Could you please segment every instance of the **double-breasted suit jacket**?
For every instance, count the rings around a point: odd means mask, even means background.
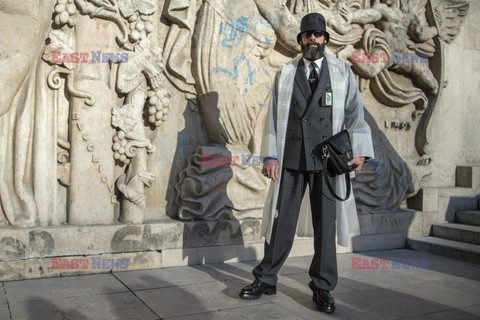
[[[331,87],[327,61],[324,58],[320,69],[320,76],[315,90],[312,94],[311,89],[305,74],[305,66],[302,58],[296,71],[285,141],[285,148],[283,162],[283,167],[301,171],[318,171],[322,169],[321,160],[321,156],[317,149],[318,144],[332,136],[332,116]],[[331,96],[326,98],[327,93]]]

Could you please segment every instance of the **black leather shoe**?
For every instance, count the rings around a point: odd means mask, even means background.
[[[271,295],[276,294],[276,285],[271,285],[263,282],[257,279],[250,285],[244,287],[239,294],[239,298],[246,300],[252,300],[260,298],[262,294]]]
[[[322,312],[330,313],[334,312],[335,308],[335,301],[333,297],[331,295],[329,291],[324,290],[320,290],[313,293],[313,300],[315,303],[318,310]]]

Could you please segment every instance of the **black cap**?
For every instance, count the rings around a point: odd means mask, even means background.
[[[302,33],[309,31],[322,31],[325,35],[326,40],[328,43],[329,39],[329,34],[326,29],[326,24],[324,16],[318,13],[309,13],[303,17],[301,21],[300,32],[297,36],[297,42],[300,43],[300,40]]]

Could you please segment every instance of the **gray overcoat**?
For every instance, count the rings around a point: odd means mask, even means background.
[[[354,156],[374,157],[373,147],[370,128],[364,119],[364,110],[357,84],[355,80],[355,76],[348,65],[335,57],[326,53],[324,58],[327,59],[333,93],[332,116],[333,135],[345,128],[349,131],[352,142]],[[272,93],[262,145],[261,155],[266,156],[278,158],[280,167],[282,168],[286,131],[296,71],[301,55],[281,67],[276,76]],[[343,202],[337,201],[336,209],[337,221],[337,241],[339,245],[347,246],[351,237],[360,234],[357,212],[352,191],[350,198]],[[262,234],[268,243],[270,241],[274,219],[278,214],[276,208],[281,178],[281,169],[280,176],[276,181],[271,183],[264,211],[262,225]],[[309,202],[304,199],[299,220],[299,228],[304,229],[301,235],[313,236],[313,227],[305,227],[311,219]],[[345,177],[336,177],[336,193],[343,197],[346,191]]]

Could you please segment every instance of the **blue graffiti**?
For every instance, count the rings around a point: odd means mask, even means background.
[[[189,143],[189,139],[184,132],[179,132],[177,135],[177,147],[176,152],[184,157],[188,156],[187,155],[187,147]],[[168,159],[168,150],[170,150],[169,145],[167,141],[168,139],[164,137],[159,140],[159,143],[163,152],[161,157],[158,161],[157,166],[158,164],[158,169],[160,169],[164,166]]]
[[[257,31],[258,25],[272,29],[272,26],[266,22],[263,18],[259,18],[255,19],[249,18],[243,16],[237,17],[234,12],[230,12],[230,17],[233,24],[222,21],[219,26],[219,33],[223,39],[222,39],[220,43],[222,47],[227,48],[232,48],[237,46],[241,44],[241,40],[248,34],[252,36],[257,40],[268,44],[272,43],[272,39],[271,39],[266,36],[261,37]]]
[[[214,67],[213,70],[214,73],[222,73],[232,78],[233,79],[237,79],[238,77],[238,68],[236,67],[233,68],[233,71],[229,71],[228,69],[221,67]]]
[[[377,161],[374,159],[373,159],[369,161],[368,164],[373,166],[373,171],[374,171],[372,187],[375,188],[379,188],[379,183],[378,185],[377,179],[381,177],[382,176],[382,172],[379,172],[378,169],[387,167],[385,163],[381,163]]]
[[[245,63],[248,70],[248,73],[246,77],[243,82],[246,85],[253,85],[253,77],[256,71],[252,68],[250,62],[243,53],[242,55],[238,57],[233,60],[233,69],[231,70],[226,69],[228,68],[218,67],[214,67],[213,70],[214,73],[222,73],[230,77],[235,80],[237,80],[239,76],[239,70],[238,72],[239,66],[240,64]]]
[[[258,23],[254,25],[254,31],[253,35],[256,40],[263,42],[267,44],[268,44],[272,43],[272,39],[268,38],[267,36],[263,37],[263,38],[259,36],[260,33],[257,34],[257,25],[261,25],[272,30],[273,28],[268,22],[263,19],[260,19],[256,22]]]
[[[261,85],[265,88],[265,92],[271,92],[273,89],[272,83],[270,82],[266,82]],[[268,69],[264,69],[263,72],[267,79],[271,78],[271,74]]]
[[[179,132],[177,138],[177,152],[181,154],[182,156],[186,156],[187,152],[187,147],[189,140],[185,133],[183,132]]]
[[[220,28],[219,32],[223,37],[222,41],[221,42],[221,46],[225,48],[231,48],[239,45],[241,40],[245,35],[244,33],[240,33],[236,34],[238,29],[231,25],[222,21],[219,27]],[[240,24],[238,20],[236,24],[241,26],[241,22]]]
[[[410,188],[410,183],[408,179],[404,175],[400,175],[394,179],[389,179],[385,186],[381,186],[376,180],[382,177],[382,176],[387,174],[384,169],[388,166],[386,165],[388,164],[379,162],[373,159],[368,162],[367,166],[368,164],[373,170],[373,180],[369,184],[373,189],[382,188],[393,190],[402,191],[406,191]],[[392,168],[401,167],[400,163],[392,164]]]
[[[277,26],[278,25],[278,21],[275,15],[271,13],[267,13],[266,15],[268,15],[268,18],[269,16],[272,22],[273,27]]]
[[[160,159],[158,159],[158,168],[160,169],[164,166],[166,161],[167,161],[167,154],[166,150],[169,150],[166,148],[168,148],[165,140],[167,139],[163,138],[160,141],[161,146],[163,153],[162,151],[162,155]]]

